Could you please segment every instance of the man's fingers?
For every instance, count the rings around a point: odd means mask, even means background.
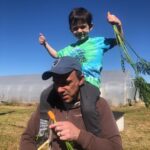
[[[63,126],[65,125],[61,122],[57,122],[57,123],[52,124],[48,127],[53,128],[59,128],[59,129]]]
[[[57,136],[61,137],[59,136],[61,136],[61,132],[57,132]]]

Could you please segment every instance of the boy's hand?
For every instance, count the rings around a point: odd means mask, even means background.
[[[46,41],[46,40],[45,36],[41,33],[39,35],[39,42],[41,45],[45,45]]]
[[[114,15],[109,12],[107,14],[107,18],[108,22],[112,25],[116,25],[121,27],[121,25],[122,25],[120,20],[118,19],[120,18],[118,18]]]
[[[49,126],[51,127],[49,128],[53,129],[54,129],[54,130],[57,134],[59,136],[60,140],[69,140],[67,141],[77,140],[79,136],[80,132],[80,129],[75,126],[75,125],[68,121],[62,121],[58,122]]]

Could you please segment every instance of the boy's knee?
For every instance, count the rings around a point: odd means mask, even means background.
[[[82,111],[84,114],[88,114],[87,115],[92,113],[95,112],[95,106],[88,105],[84,105],[83,107],[82,105]]]

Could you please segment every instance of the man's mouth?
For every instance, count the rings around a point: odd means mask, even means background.
[[[66,93],[65,95],[64,94],[60,95],[60,96],[62,100],[67,100],[68,99],[68,95]]]

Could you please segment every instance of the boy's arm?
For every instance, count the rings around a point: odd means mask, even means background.
[[[45,36],[41,33],[40,32],[39,39],[39,43],[45,47],[50,55],[54,58],[57,58],[57,51],[53,48],[52,48],[50,44],[49,46],[49,44],[46,40]]]
[[[122,24],[120,19],[116,16],[112,14],[109,12],[107,14],[107,18],[108,22],[112,25],[116,25],[122,36],[123,36]]]

